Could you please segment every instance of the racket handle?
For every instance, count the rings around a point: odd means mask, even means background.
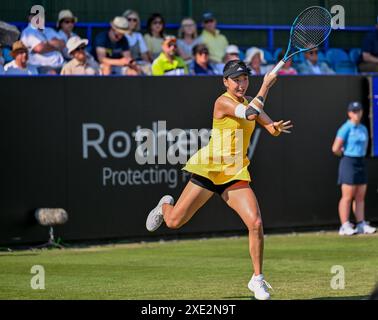
[[[282,59],[274,68],[271,72],[272,73],[276,73],[282,68],[285,63]]]

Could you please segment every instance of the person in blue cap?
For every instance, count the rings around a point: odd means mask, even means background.
[[[367,128],[361,122],[363,111],[361,103],[356,101],[349,103],[347,110],[349,119],[338,129],[332,148],[333,153],[342,157],[339,166],[338,183],[341,187],[342,195],[338,206],[341,225],[339,231],[339,235],[352,235],[357,233],[368,234],[374,233],[376,229],[368,224],[365,220],[365,196],[367,188],[367,176],[366,167],[364,159],[366,155],[369,137]],[[349,221],[351,204],[357,223],[356,227]]]

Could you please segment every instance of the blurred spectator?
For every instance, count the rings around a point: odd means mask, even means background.
[[[156,76],[165,75],[181,75],[188,74],[188,70],[187,66],[185,62],[181,57],[177,56],[177,41],[176,37],[172,36],[167,36],[164,40],[162,46],[162,53],[154,61],[152,65],[152,75]]]
[[[88,44],[88,39],[81,39],[77,36],[75,37],[70,37],[67,43],[67,53],[72,56],[72,60],[64,65],[61,74],[64,75],[100,75],[99,66],[92,56],[88,55],[85,49]]]
[[[180,28],[178,31],[178,38],[177,43],[179,56],[180,55],[185,61],[190,62],[193,58],[193,50],[194,46],[195,46],[201,42],[201,37],[198,37],[197,28],[195,21],[190,17],[182,19]]]
[[[201,35],[202,39],[201,42],[205,44],[209,50],[209,57],[211,62],[216,63],[221,63],[225,53],[225,51],[228,45],[228,41],[226,37],[220,33],[220,31],[216,28],[217,22],[214,16],[211,12],[204,13],[202,18],[203,24],[204,29]]]
[[[39,75],[36,67],[28,64],[28,50],[26,46],[21,41],[17,41],[13,43],[11,54],[14,59],[10,62],[4,66],[5,74],[10,75]]]
[[[93,50],[94,55],[101,65],[102,72],[104,75],[117,74],[126,74],[126,68],[132,60],[127,39],[125,35],[128,29],[128,20],[124,17],[115,17],[110,23],[111,26],[109,30],[98,34],[94,41]]]
[[[148,50],[150,54],[150,61],[152,61],[158,57],[162,51],[162,45],[164,38],[165,26],[165,22],[162,16],[158,13],[154,13],[148,18],[147,25],[147,32],[144,36],[145,41],[147,45]]]
[[[128,30],[126,34],[126,37],[128,41],[132,58],[137,61],[141,61],[150,62],[149,57],[148,49],[145,41],[142,34],[139,32],[140,28],[140,19],[139,15],[136,11],[128,9],[122,15],[128,20]]]
[[[368,33],[365,37],[363,41],[361,61],[359,67],[360,72],[378,72],[378,17],[377,15],[376,28],[374,31]]]
[[[72,37],[77,36],[73,31],[75,24],[79,20],[75,17],[71,11],[66,9],[67,10],[61,10],[58,15],[57,27],[58,31],[58,35],[60,39],[64,41],[65,45],[66,45],[68,40]],[[64,58],[68,60],[71,59],[71,58],[67,51],[67,47],[65,47],[63,51]]]
[[[278,72],[278,75],[296,75],[298,74],[296,70],[292,66],[292,59],[289,59]],[[283,59],[284,57],[284,51],[282,51],[278,54],[277,61],[278,59],[277,63]]]
[[[198,44],[193,48],[193,52],[194,60],[190,63],[189,68],[189,73],[193,75],[213,75],[217,74],[217,72],[214,67],[213,67],[209,61],[209,51],[205,44]]]
[[[266,65],[266,61],[264,58],[264,51],[256,47],[250,47],[246,52],[246,56],[244,61],[251,70],[251,74],[254,75],[263,75],[267,73],[272,70],[273,66],[271,65]]]
[[[64,62],[64,58],[60,51],[64,48],[64,42],[57,37],[57,33],[51,28],[46,28],[43,30],[39,29],[30,22],[35,14],[30,13],[28,17],[29,25],[22,31],[21,40],[28,49],[29,51],[29,63],[37,67],[39,74],[58,74]]]
[[[224,64],[225,64],[229,61],[236,60],[240,60],[240,51],[238,47],[238,46],[232,44],[232,45],[227,46],[223,60]]]
[[[318,59],[318,48],[315,48],[311,50],[304,53],[305,61],[299,64],[298,63],[297,69],[299,74],[314,75],[321,75],[334,74],[335,72],[328,66],[326,62],[319,62]]]

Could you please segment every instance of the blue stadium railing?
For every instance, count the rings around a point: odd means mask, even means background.
[[[217,27],[221,30],[248,30],[263,31],[267,32],[267,44],[266,48],[271,52],[275,49],[274,40],[274,35],[275,31],[289,31],[292,26],[286,25],[254,25],[218,24]],[[93,28],[105,28],[109,27],[109,23],[87,22],[79,22],[75,24],[75,28],[86,29],[86,37],[90,42],[92,39]],[[338,29],[337,32],[364,32],[376,30],[374,26],[350,26],[343,29]],[[10,22],[10,23],[17,26],[21,31],[28,24],[25,22]],[[165,29],[179,29],[179,24],[167,24]],[[329,40],[328,38],[324,44],[324,48],[326,51],[329,47]],[[47,26],[51,27],[55,27],[55,23],[46,23]],[[142,27],[145,27],[145,24],[142,24]]]

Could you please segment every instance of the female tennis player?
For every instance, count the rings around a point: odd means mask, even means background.
[[[262,271],[264,242],[262,221],[259,206],[253,190],[249,187],[250,177],[248,170],[249,161],[247,157],[247,151],[256,121],[265,128],[274,136],[279,136],[282,132],[289,133],[292,126],[290,121],[273,122],[263,110],[264,105],[269,89],[275,83],[277,75],[273,74],[266,74],[260,90],[255,98],[245,96],[249,83],[249,76],[250,72],[245,63],[239,60],[232,60],[225,65],[223,73],[223,82],[227,91],[216,100],[214,105],[212,134],[208,144],[192,156],[183,169],[192,173],[191,179],[186,185],[175,206],[173,197],[165,195],[147,217],[146,226],[149,231],[155,231],[164,221],[169,228],[176,229],[188,222],[195,213],[199,209],[216,193],[220,195],[227,204],[237,212],[249,230],[249,247],[254,272],[248,284],[248,288],[255,294],[256,299],[265,300],[271,298],[268,289],[272,287],[265,281]]]

